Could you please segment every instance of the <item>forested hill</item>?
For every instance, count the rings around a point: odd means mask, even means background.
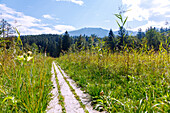
[[[50,54],[49,55],[54,57],[59,56],[59,52],[61,52],[57,49],[59,49],[59,40],[60,40],[62,36],[61,35],[53,34],[43,34],[39,35],[33,35],[21,36],[21,40],[22,40],[24,47],[27,50],[36,51],[44,53],[46,50],[46,53]]]
[[[135,36],[129,35],[129,34],[124,28],[119,30],[117,35],[116,36],[112,30],[110,30],[108,35],[103,38],[99,38],[98,36],[94,34],[90,36],[83,35],[75,36],[70,36],[70,34],[66,31],[64,35],[51,34],[33,35],[21,36],[21,39],[23,43],[24,47],[24,48],[27,52],[29,50],[34,52],[35,51],[43,53],[46,52],[48,56],[56,57],[60,57],[60,53],[64,53],[69,51],[72,52],[84,50],[88,50],[87,49],[91,50],[92,47],[101,46],[101,41],[103,41],[104,42],[102,46],[113,51],[120,50],[121,50],[121,47],[126,45],[128,47],[139,48],[144,45],[147,45],[148,50],[149,49],[154,49],[155,51],[159,50],[159,45],[162,44],[167,50],[170,44],[170,29],[164,28],[162,28],[159,30],[155,28],[150,27],[144,33],[140,28],[139,30]]]

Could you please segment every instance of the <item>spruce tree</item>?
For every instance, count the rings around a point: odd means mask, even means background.
[[[62,39],[59,37],[57,48],[57,57],[59,57],[61,52],[62,46]]]
[[[91,50],[93,45],[93,42],[92,37],[91,35],[88,39],[88,44],[89,50]]]
[[[137,37],[140,41],[143,37],[144,38],[145,35],[144,32],[143,33],[141,28],[138,29]]]
[[[149,48],[151,49],[153,46],[155,50],[158,50],[159,49],[160,41],[160,37],[158,32],[157,32],[156,28],[153,28],[151,27],[147,30],[146,35],[146,36]]]
[[[66,31],[62,39],[62,50],[64,51],[68,51],[71,45],[71,38],[69,36],[68,32]]]
[[[121,26],[118,32],[118,45],[119,49],[120,49],[125,46],[125,45],[127,42],[127,40],[128,34],[123,26]]]
[[[113,51],[115,47],[115,39],[114,41],[115,37],[113,33],[112,29],[110,29],[107,42],[108,48]]]
[[[77,43],[77,47],[80,51],[83,47],[84,43],[83,37],[81,35],[78,37]]]

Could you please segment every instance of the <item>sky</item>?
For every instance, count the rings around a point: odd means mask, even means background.
[[[113,15],[119,13],[119,9],[128,10],[128,11],[124,13],[124,18],[128,15],[128,19],[125,28],[129,30],[133,30],[137,31],[140,27],[144,31],[151,26],[160,28],[161,27],[170,27],[170,0],[0,0],[0,20],[4,19],[13,26],[17,28],[22,35],[37,34],[63,34],[66,30],[69,31],[75,30],[86,27],[109,29],[117,30],[118,26],[116,22],[117,18]]]

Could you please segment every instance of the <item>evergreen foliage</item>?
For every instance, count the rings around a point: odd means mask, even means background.
[[[140,28],[138,29],[137,38],[141,40],[141,39],[145,37],[145,33],[141,31],[143,30]]]
[[[110,29],[107,42],[108,48],[113,51],[116,45],[115,44],[115,37],[113,33],[112,29]]]
[[[71,38],[69,36],[68,32],[66,31],[62,39],[62,50],[64,51],[68,51],[71,45]]]
[[[170,29],[166,28],[157,29],[151,27],[146,30],[146,32],[142,32],[142,29],[139,29],[137,35],[135,36],[128,36],[128,34],[126,30],[123,26],[124,25],[124,21],[122,20],[123,21],[122,26],[119,24],[120,25],[118,33],[119,34],[115,36],[111,28],[108,34],[109,35],[104,38],[99,38],[94,34],[93,34],[89,37],[85,35],[70,37],[68,32],[66,31],[64,35],[51,34],[31,35],[21,36],[21,40],[22,40],[25,51],[29,51],[29,50],[36,53],[36,52],[47,53],[48,56],[57,57],[59,57],[62,52],[68,52],[68,50],[72,52],[74,52],[84,50],[91,50],[93,46],[94,47],[98,46],[101,40],[105,41],[104,45],[107,49],[112,51],[116,50],[120,51],[124,47],[127,45],[127,47],[132,47],[138,49],[143,45],[147,44],[149,50],[153,49],[157,51],[159,48],[159,46],[162,42],[162,44],[165,49],[169,49],[170,41]],[[3,37],[4,36],[6,41],[4,42],[0,42],[0,46],[4,46],[5,42],[7,50],[11,44],[13,39],[10,36],[6,30],[5,31],[2,29],[7,29],[7,25],[4,23],[8,23],[4,20],[2,20],[0,24],[1,25],[0,30],[1,37]],[[120,15],[116,15],[121,19]]]

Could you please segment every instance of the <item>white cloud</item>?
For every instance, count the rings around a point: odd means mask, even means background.
[[[83,5],[85,3],[81,0],[55,0],[58,1],[65,1],[72,2],[79,5]]]
[[[146,29],[147,29],[151,26],[158,28],[160,28],[164,26],[164,27],[168,27],[169,26],[165,26],[165,22],[163,21],[160,22],[148,21],[148,23],[144,25],[137,27],[133,29],[129,29],[132,30],[136,31],[140,28],[143,30],[141,31],[146,31]]]
[[[47,14],[46,14],[42,16],[45,18],[48,19],[54,19],[51,15]]]
[[[19,12],[16,11],[11,8],[8,7],[4,4],[0,4],[0,20],[3,19],[4,19],[14,27],[16,27],[21,34],[22,35],[26,35],[33,34],[31,35],[38,34],[46,34],[50,33],[53,34],[59,34],[63,33],[67,30],[74,30],[75,28],[71,26],[67,25],[58,25],[49,27],[49,25],[47,24],[43,24],[40,19],[35,18],[30,16],[24,15],[23,13]],[[46,18],[48,18],[51,16],[45,15]],[[58,20],[58,18],[55,19]]]
[[[148,26],[146,27],[153,26],[160,26],[164,27],[166,25],[162,23],[165,23],[165,20],[170,21],[170,10],[169,12],[170,4],[170,0],[122,0],[123,5],[126,5],[128,9],[130,9],[131,10],[127,12],[126,11],[125,16],[128,16],[128,21],[135,21],[133,20],[142,21],[148,21],[148,24],[142,26],[140,27]]]
[[[55,31],[56,29],[59,33],[60,34],[65,32],[66,31],[70,31],[75,30],[75,27],[67,25],[56,25],[55,27],[54,25]]]
[[[170,14],[168,15],[164,16],[170,18]]]

